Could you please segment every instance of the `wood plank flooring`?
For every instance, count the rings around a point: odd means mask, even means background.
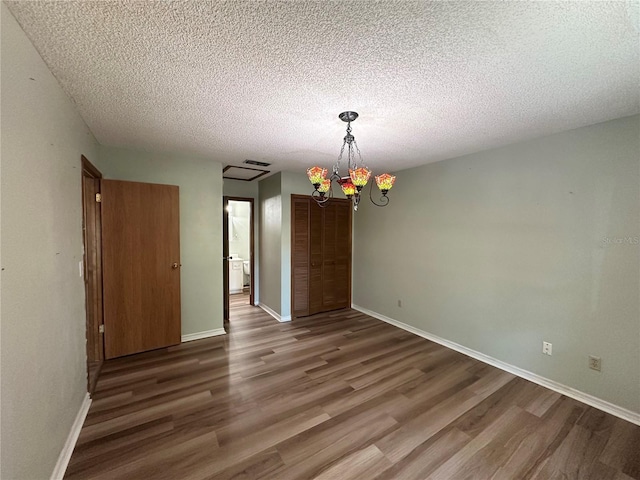
[[[640,427],[639,427],[350,309],[280,324],[239,296],[233,296],[229,334],[106,362],[99,378],[93,402],[65,476],[69,479],[380,479],[640,479]]]

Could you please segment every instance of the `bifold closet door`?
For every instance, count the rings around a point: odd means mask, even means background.
[[[310,314],[309,309],[309,250],[310,234],[309,230],[310,204],[308,200],[304,198],[292,198],[292,257],[291,265],[292,301],[292,313],[294,317],[299,316],[306,316]]]
[[[292,195],[292,311],[295,318],[322,312],[350,307],[351,272],[351,202],[346,200],[332,199],[322,208],[309,196]]]

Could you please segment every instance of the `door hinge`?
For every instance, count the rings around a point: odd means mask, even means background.
[[[96,193],[95,195],[95,199],[97,203],[101,203],[101,198],[102,200],[101,193]]]
[[[104,324],[101,324],[99,327],[99,333],[104,333],[105,329],[104,328]]]

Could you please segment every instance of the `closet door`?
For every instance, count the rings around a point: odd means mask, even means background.
[[[310,202],[305,198],[300,198],[292,197],[292,276],[291,280],[292,288],[292,310],[293,316],[305,316],[310,314],[309,305],[309,283],[310,277],[309,266],[309,248],[310,244],[309,239]]]
[[[335,302],[334,309],[350,307],[351,277],[351,256],[352,246],[351,239],[352,225],[351,206],[350,202],[342,202],[336,204],[336,227],[335,232],[336,238],[335,242],[336,246],[335,258],[334,281],[333,285]]]
[[[318,206],[314,200],[307,196],[292,195],[292,231],[291,235],[292,249],[291,291],[292,299],[292,313],[295,318],[343,308],[350,307],[351,269],[351,202],[346,200],[332,199],[323,207]]]
[[[336,308],[336,255],[338,250],[337,239],[337,214],[338,206],[334,201],[330,201],[328,206],[323,209],[324,216],[322,242],[322,307],[323,311],[328,311]]]
[[[315,314],[323,311],[323,220],[324,208],[318,206],[316,202],[310,198],[306,200],[310,203],[310,243],[309,256],[310,268],[309,291],[309,314]]]

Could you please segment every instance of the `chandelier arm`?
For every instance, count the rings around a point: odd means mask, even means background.
[[[370,193],[369,191],[370,200],[373,204],[379,207],[383,207],[388,205],[390,200],[388,196],[384,195],[383,194],[380,198],[380,202],[382,203],[377,203],[373,198],[372,194],[373,182],[371,182],[370,185]]]
[[[311,195],[312,197],[316,202],[319,206],[324,207],[327,202],[333,197],[332,193],[332,189],[329,189],[328,194],[323,196],[322,196],[320,191],[314,190]]]

